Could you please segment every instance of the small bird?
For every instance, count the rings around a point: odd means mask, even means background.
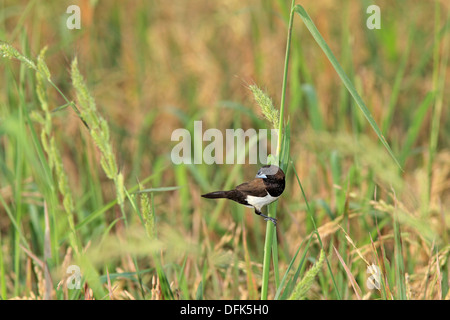
[[[226,191],[218,191],[205,194],[200,196],[211,199],[222,198],[229,199],[249,207],[253,207],[256,214],[262,216],[266,221],[270,220],[276,227],[277,219],[264,215],[261,211],[262,207],[271,203],[277,200],[283,192],[285,188],[285,174],[278,166],[272,165],[264,165],[257,173],[256,177],[252,180],[239,185],[232,190]]]

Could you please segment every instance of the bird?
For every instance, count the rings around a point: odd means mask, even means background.
[[[210,199],[224,198],[229,199],[246,206],[254,208],[255,214],[263,217],[265,221],[271,221],[276,227],[277,219],[264,215],[261,211],[263,207],[277,200],[283,192],[285,188],[285,175],[282,169],[275,165],[265,165],[259,169],[254,179],[236,186],[233,190],[225,191],[217,191],[201,195],[202,197]]]

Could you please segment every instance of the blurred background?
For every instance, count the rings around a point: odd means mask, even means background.
[[[0,1],[0,38],[34,61],[43,46],[48,46],[46,61],[56,86],[71,100],[76,100],[70,77],[70,63],[75,57],[100,114],[109,124],[112,147],[127,190],[145,179],[144,188],[180,186],[178,190],[153,193],[154,214],[163,268],[176,299],[197,298],[200,292],[205,299],[258,299],[266,222],[246,208],[231,202],[203,200],[199,194],[231,187],[254,177],[259,165],[174,165],[170,158],[172,132],[179,127],[193,131],[194,121],[203,121],[203,129],[270,128],[247,86],[254,83],[264,90],[279,109],[290,5],[290,1],[205,1]],[[294,16],[285,116],[290,125],[290,156],[313,214],[310,218],[294,169],[287,168],[286,189],[278,204],[277,232],[279,264],[269,287],[269,298],[276,297],[277,277],[282,277],[296,251],[314,231],[313,218],[323,241],[333,274],[324,266],[308,292],[307,299],[357,299],[348,273],[333,251],[335,246],[361,288],[364,299],[390,298],[384,293],[366,288],[366,264],[360,256],[376,264],[376,253],[386,264],[386,282],[394,298],[429,299],[448,298],[449,278],[450,140],[448,56],[449,52],[449,1],[377,1],[381,15],[381,30],[366,28],[367,8],[373,1],[306,1],[296,2],[305,8],[373,115],[404,170],[396,166],[298,15]],[[20,62],[0,59],[0,289],[2,298],[42,298],[46,274],[30,253],[43,260],[46,228],[43,183],[36,178],[42,158],[37,150],[31,127],[40,135],[42,126],[23,115],[41,110],[36,95],[34,73],[21,66]],[[99,151],[82,122],[70,107],[52,113],[52,130],[74,200],[77,234],[87,255],[92,252],[91,260],[107,293],[107,270],[111,277],[114,299],[165,298],[153,259],[148,255],[144,226],[131,201],[126,202],[127,223],[122,220],[120,210],[109,202],[116,198],[114,183],[105,175],[99,163]],[[47,261],[53,283],[52,298],[78,298],[87,296],[56,287],[65,274],[63,265],[71,260],[67,238],[68,226],[62,210],[50,213],[53,256]],[[306,257],[299,268],[301,276],[318,258],[320,245],[315,240],[300,252]],[[81,8],[81,30],[68,30],[66,7],[75,4]],[[66,103],[56,89],[46,87],[51,111]],[[120,232],[136,237],[118,243],[114,240]],[[15,124],[23,129],[19,139],[13,128]],[[397,237],[401,238],[401,247],[395,245]]]

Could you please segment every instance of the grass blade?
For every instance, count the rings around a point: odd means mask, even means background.
[[[400,227],[397,215],[395,212],[393,219],[394,219],[394,256],[396,272],[397,299],[406,300],[405,274],[405,267],[403,258],[402,241],[400,231]]]
[[[294,170],[295,175],[305,201],[307,208],[307,210],[311,220],[314,227],[314,232],[316,235],[322,250],[324,250],[324,247],[314,219],[313,213],[311,209],[307,200],[306,195],[295,168],[291,159],[291,165]],[[336,294],[339,300],[340,298],[341,300],[341,296],[338,289],[335,278],[332,271],[331,266],[325,254],[325,259],[327,264],[328,270],[330,274]]]
[[[429,92],[419,106],[417,110],[414,115],[412,123],[409,128],[407,134],[406,139],[403,145],[401,153],[399,157],[399,160],[402,166],[404,166],[407,158],[410,153],[411,153],[411,149],[418,136],[421,126],[424,122],[426,113],[431,105],[434,99],[435,94],[433,92]]]
[[[149,193],[156,192],[161,192],[177,190],[181,188],[181,186],[173,186],[169,187],[165,187],[153,188],[149,188],[141,190],[134,192],[131,193],[135,194]]]
[[[254,276],[251,265],[251,261],[250,254],[248,249],[247,240],[247,234],[246,229],[244,224],[243,223],[242,238],[243,247],[244,251],[245,265],[247,276],[247,286],[249,293],[249,298],[252,299],[257,299],[257,294],[258,292],[256,282],[254,278]]]
[[[195,300],[203,300],[203,281],[200,281],[199,285],[198,285],[196,293],[196,297]]]
[[[335,252],[338,258],[345,270],[348,276],[355,293],[358,300],[362,300],[361,295],[362,295],[361,290],[354,277],[350,270],[341,256],[336,248],[336,247],[333,246]]]
[[[340,65],[336,58],[311,19],[303,7],[297,4],[293,10],[298,13],[313,37],[327,57],[348,90],[354,99],[358,106],[384,146],[397,165],[402,169],[401,165],[393,153],[390,147],[372,116],[369,110],[353,85]]]
[[[289,265],[278,287],[274,300],[276,300],[280,299],[281,290],[282,290],[286,281],[290,271],[302,246],[304,241],[302,241],[294,256],[291,260]],[[309,248],[311,241],[313,237],[311,236],[310,236],[305,249],[303,255],[297,268],[296,274],[295,275],[292,280],[293,280],[294,284],[298,276],[299,272],[303,265],[306,255],[307,251]],[[285,293],[288,289],[288,285],[287,284],[284,291]]]

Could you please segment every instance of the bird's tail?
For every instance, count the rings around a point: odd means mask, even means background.
[[[230,192],[232,191],[215,191],[217,192],[213,192],[201,195],[202,197],[207,198],[213,199],[220,198],[229,198]]]

